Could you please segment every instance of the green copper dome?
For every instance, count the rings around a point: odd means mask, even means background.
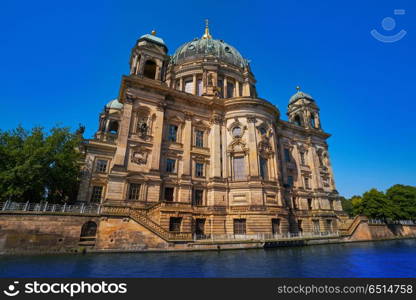
[[[289,103],[290,104],[291,104],[300,99],[306,99],[312,101],[314,101],[313,97],[309,94],[305,93],[301,91],[299,91],[296,93],[290,98]]]
[[[213,56],[226,63],[231,64],[240,68],[245,68],[248,64],[247,60],[243,58],[239,51],[232,46],[228,44],[222,40],[215,40],[211,38],[204,38],[198,39],[198,38],[186,43],[179,47],[171,58],[171,63],[175,64],[179,64],[186,61],[191,60],[203,58],[209,56]]]
[[[168,49],[163,39],[159,37],[156,36],[156,32],[154,31],[153,30],[151,34],[145,34],[140,37],[138,41],[140,42],[140,41],[144,40],[149,41],[156,44],[161,46],[165,48],[166,52],[167,52]]]
[[[121,109],[123,108],[123,104],[118,101],[118,99],[113,99],[115,100],[112,100],[106,104],[106,108],[113,109]]]

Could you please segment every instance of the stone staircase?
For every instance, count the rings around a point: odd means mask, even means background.
[[[344,222],[340,224],[339,228],[339,232],[344,236],[351,236],[362,222],[366,222],[368,221],[367,217],[363,216],[357,216],[353,219],[344,219]]]
[[[192,233],[171,232],[165,229],[161,226],[148,217],[149,209],[154,209],[159,205],[155,205],[147,209],[113,206],[104,206],[101,211],[101,215],[112,216],[117,216],[128,217],[144,227],[166,241],[171,242],[184,242],[193,240]]]

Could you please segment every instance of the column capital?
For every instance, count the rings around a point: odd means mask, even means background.
[[[210,121],[212,123],[210,124],[215,124],[222,125],[222,124],[224,120],[224,119],[221,115],[217,114],[213,114]]]
[[[247,122],[250,123],[256,123],[256,117],[252,115],[248,115],[250,116],[247,116]]]

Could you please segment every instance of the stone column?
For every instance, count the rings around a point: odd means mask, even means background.
[[[221,130],[222,150],[222,166],[223,170],[222,174],[223,178],[227,178],[231,173],[229,173],[227,160],[229,160],[227,157],[227,135],[226,122],[223,122],[221,126]]]
[[[247,97],[251,96],[250,93],[250,84],[248,80],[249,79],[246,79],[243,84],[243,95],[241,96],[245,96]]]
[[[229,97],[227,88],[228,84],[228,81],[226,76],[224,77],[223,88],[223,94],[224,98],[229,98],[230,96]]]
[[[193,94],[196,95],[197,95],[197,75],[195,74],[193,74]]]
[[[313,177],[314,177],[312,181],[313,183],[313,188],[321,188],[323,187],[321,182],[320,169],[320,164],[317,152],[315,148],[315,147],[312,146],[308,148],[311,156],[312,167],[311,165],[312,171]]]
[[[182,91],[184,90],[184,79],[185,78],[181,77],[179,83],[180,81],[179,90]]]
[[[185,124],[183,133],[182,138],[183,136],[183,163],[182,176],[190,176],[191,174],[191,159],[192,137],[192,114],[185,112]]]
[[[234,83],[236,83],[235,88],[235,96],[237,97],[241,97],[240,92],[240,83],[238,80]]]
[[[114,165],[126,167],[126,163],[127,147],[130,128],[132,112],[133,100],[129,95],[126,95],[123,106],[122,116],[120,121],[118,134],[117,141],[117,148],[114,160]],[[108,126],[107,129],[108,131]]]
[[[258,155],[257,150],[256,133],[255,128],[256,118],[253,116],[248,116],[247,118],[248,132],[248,137],[249,159],[249,170],[250,180],[257,179],[259,178]]]
[[[165,104],[164,103],[160,103],[157,108],[156,111],[156,117],[153,123],[154,129],[153,127],[152,133],[153,131],[153,147],[152,151],[151,170],[159,172],[160,166],[160,160],[161,150],[163,131],[163,125]]]
[[[211,163],[211,177],[221,177],[221,159],[220,161],[221,153],[221,142],[220,127],[223,121],[222,117],[218,114],[214,114],[212,117],[211,121],[212,125],[211,138],[211,155],[210,159]]]

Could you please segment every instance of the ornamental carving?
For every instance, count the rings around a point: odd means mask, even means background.
[[[241,138],[244,134],[244,133],[247,128],[247,126],[243,126],[240,122],[236,116],[234,119],[234,122],[229,125],[228,128],[227,128],[233,138],[236,139]]]
[[[149,150],[141,146],[136,147],[132,148],[131,155],[131,162],[141,165],[147,163],[148,156],[149,154]]]
[[[247,122],[250,123],[256,123],[257,121],[255,116],[247,116]]]
[[[216,124],[221,125],[223,122],[223,117],[221,115],[217,114],[213,114],[210,121],[211,121],[212,124]]]
[[[262,155],[267,157],[273,153],[273,149],[270,143],[268,138],[263,138],[258,144],[258,152]]]
[[[228,148],[228,152],[231,153],[243,153],[247,154],[249,150],[246,146],[246,143],[240,138],[236,138],[229,144]]]

